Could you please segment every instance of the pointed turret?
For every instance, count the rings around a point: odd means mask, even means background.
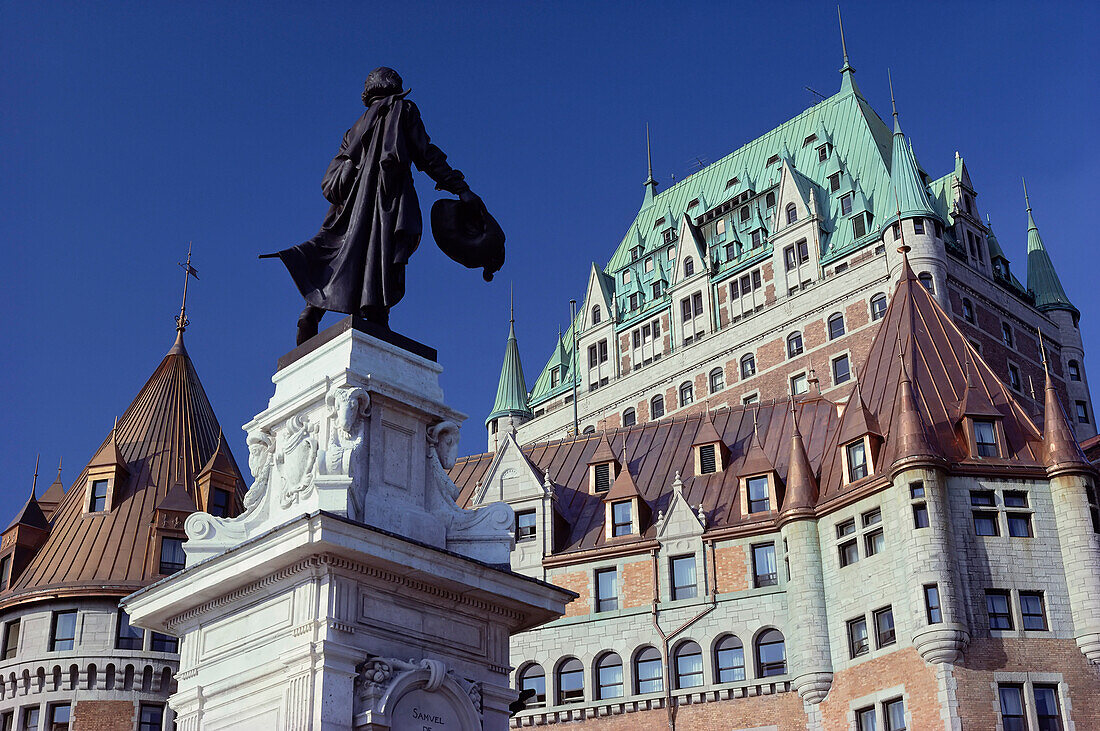
[[[792,401],[791,413],[792,419],[791,443],[785,492],[783,500],[781,519],[803,514],[811,514],[818,497],[818,484],[807,454],[798,423],[796,407]]]
[[[932,465],[941,466],[946,462],[942,451],[926,429],[918,405],[916,389],[910,375],[905,353],[901,348],[899,339],[899,358],[901,362],[901,381],[899,386],[897,402],[893,414],[894,425],[889,431],[890,437],[894,442],[894,460],[892,468],[895,472],[916,465]]]
[[[648,175],[644,185],[644,194],[642,208],[643,210],[652,204],[656,195],[657,183],[653,176],[649,125],[646,123],[646,139],[647,155]]]
[[[494,438],[503,426],[507,427],[506,431],[510,431],[533,418],[528,399],[528,393],[521,363],[517,339],[515,334],[514,311],[510,319],[509,333],[496,396],[492,409],[485,422],[489,430],[490,450],[494,450],[497,440]]]
[[[850,64],[847,51],[842,19],[839,4],[838,7],[838,21],[842,46],[843,58],[843,64],[840,72],[842,75],[842,81],[840,93],[858,93],[859,90],[854,80],[855,69]]]
[[[1060,309],[1070,311],[1077,317],[1080,313],[1068,298],[1043,243],[1033,217],[1025,183],[1024,191],[1027,208],[1028,225],[1027,286],[1034,296],[1036,306],[1040,311],[1056,310]]]
[[[1068,471],[1081,470],[1091,471],[1091,467],[1077,440],[1053,383],[1049,370],[1046,365],[1044,352],[1045,386],[1043,437],[1043,453],[1044,463],[1050,476]]]
[[[59,461],[58,473],[57,477],[38,501],[47,520],[51,518],[54,511],[65,495],[65,490],[61,478],[61,465]]]
[[[894,124],[892,153],[890,169],[890,180],[887,192],[887,204],[894,213],[882,224],[885,227],[899,220],[916,217],[939,218],[931,206],[926,188],[921,178],[911,147],[907,142],[900,126],[896,105],[893,95],[891,79],[891,96]]]

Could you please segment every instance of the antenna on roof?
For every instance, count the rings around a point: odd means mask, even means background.
[[[37,479],[39,470],[39,466],[40,454],[36,456],[36,464],[34,474],[32,480],[32,497],[35,495]]]
[[[185,273],[185,277],[180,314],[176,317],[177,329],[178,332],[183,333],[190,322],[186,316],[186,303],[189,279],[191,277],[198,279],[197,271],[191,265],[192,242],[189,242],[189,247],[186,262],[177,262],[180,267],[184,269]]]
[[[815,95],[821,99],[821,100],[825,100],[827,97],[814,89],[808,86],[804,86],[804,89]]]

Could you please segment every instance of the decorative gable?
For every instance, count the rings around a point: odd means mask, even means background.
[[[84,513],[90,514],[110,512],[120,496],[120,492],[129,474],[129,468],[119,449],[116,438],[117,428],[87,466],[85,488]]]

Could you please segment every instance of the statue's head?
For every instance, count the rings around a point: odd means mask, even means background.
[[[364,105],[369,105],[373,99],[403,92],[403,80],[397,71],[387,67],[379,67],[370,72],[366,80],[362,97]]]
[[[459,426],[455,421],[446,420],[427,428],[428,443],[435,452],[442,467],[446,470],[453,468],[457,460],[457,452],[459,437]]]

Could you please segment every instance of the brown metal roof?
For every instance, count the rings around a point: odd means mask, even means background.
[[[155,580],[157,567],[151,565],[151,534],[156,506],[164,501],[173,485],[181,482],[194,502],[196,476],[219,446],[221,430],[194,367],[184,347],[182,333],[97,451],[95,457],[117,454],[128,470],[114,494],[112,509],[106,514],[85,514],[84,502],[87,467],[80,473],[54,513],[49,537],[9,590],[0,595],[0,606],[27,599],[38,593],[126,593]],[[244,485],[235,462],[227,450],[217,462],[220,468],[231,467],[238,480],[238,496],[243,497]]]
[[[1042,438],[1034,422],[913,274],[907,262],[861,372],[858,389],[842,411],[836,403],[816,394],[796,400],[793,410],[787,400],[657,420],[610,432],[522,446],[524,455],[540,473],[548,471],[555,488],[557,510],[571,527],[571,535],[559,545],[561,551],[589,550],[605,542],[600,497],[587,492],[586,469],[596,451],[608,451],[609,439],[622,450],[623,470],[629,470],[638,491],[654,513],[667,507],[676,473],[682,474],[685,499],[693,506],[701,504],[708,517],[708,532],[741,525],[774,529],[776,505],[767,517],[740,515],[739,478],[762,463],[773,466],[780,479],[779,496],[782,505],[792,452],[793,420],[797,415],[806,461],[795,468],[799,504],[817,490],[816,505],[885,481],[894,462],[906,456],[899,450],[927,441],[920,449],[953,464],[983,469],[991,474],[1043,468]],[[1001,417],[1007,442],[1007,458],[972,459],[956,419],[970,384],[972,397],[987,401]],[[875,474],[851,484],[843,484],[841,426],[845,431],[864,430],[883,436]],[[694,475],[693,445],[709,420],[731,455],[726,468],[714,474]],[[461,459],[449,473],[460,489],[460,504],[467,504],[491,465],[492,453]],[[904,398],[899,398],[899,383],[909,382]],[[653,527],[638,540],[653,538]]]

